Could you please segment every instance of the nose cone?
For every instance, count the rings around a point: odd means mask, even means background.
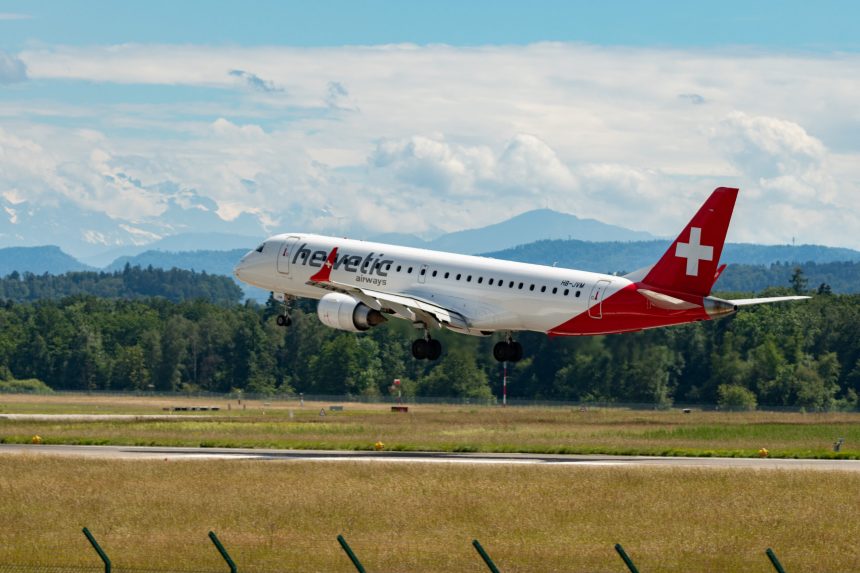
[[[262,288],[272,280],[272,270],[273,262],[270,257],[265,254],[255,251],[251,251],[244,256],[233,268],[233,274],[235,278],[244,283]]]
[[[253,273],[251,271],[255,265],[260,263],[257,259],[258,254],[254,251],[250,251],[240,259],[233,269],[233,274],[235,278],[243,282],[248,283]]]
[[[244,265],[244,259],[233,267],[233,276],[238,280],[242,281],[244,276],[242,276]]]

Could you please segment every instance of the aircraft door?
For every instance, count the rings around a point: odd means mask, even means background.
[[[602,302],[606,288],[610,285],[610,281],[606,280],[600,280],[593,287],[590,295],[588,304],[589,306],[588,313],[591,318],[598,319],[602,319]]]
[[[418,275],[418,282],[422,284],[424,284],[426,280],[426,276],[429,265],[425,264],[420,267]]]
[[[290,275],[290,262],[295,253],[294,252],[297,246],[299,238],[297,237],[288,237],[282,244],[277,259],[277,269],[279,273],[286,275]]]

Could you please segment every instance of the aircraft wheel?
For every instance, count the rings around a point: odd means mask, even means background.
[[[521,360],[523,356],[523,349],[522,345],[518,342],[515,341],[510,343],[509,348],[509,356],[508,360],[512,362],[517,362]]]
[[[523,355],[523,348],[520,343],[513,341],[503,341],[496,344],[493,349],[493,357],[499,362],[517,362],[521,360]]]
[[[440,358],[442,352],[442,348],[441,344],[438,340],[432,339],[428,341],[428,350],[426,358],[429,360],[436,360]]]
[[[416,339],[412,344],[411,352],[414,358],[419,359],[423,359],[427,358],[430,349],[427,341],[423,339]]]
[[[495,359],[499,362],[503,362],[507,360],[508,352],[508,342],[499,342],[494,345],[493,351],[493,355]]]

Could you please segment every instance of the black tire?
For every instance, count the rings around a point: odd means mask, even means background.
[[[523,356],[523,349],[522,345],[518,342],[512,342],[509,346],[509,356],[508,360],[512,362],[517,362],[521,360]]]
[[[428,343],[428,350],[426,358],[429,360],[436,360],[440,358],[442,351],[442,345],[438,340],[432,339]]]
[[[426,340],[422,339],[416,339],[412,344],[411,352],[414,358],[419,360],[427,358],[429,349],[429,345]]]
[[[283,315],[278,315],[276,318],[276,322],[278,326],[283,327],[287,326],[287,320],[285,316]]]
[[[493,355],[495,359],[499,362],[503,362],[508,360],[508,342],[499,342],[494,345],[493,351]]]

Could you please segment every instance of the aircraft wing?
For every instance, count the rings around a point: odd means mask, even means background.
[[[335,247],[320,271],[311,277],[307,284],[350,295],[354,297],[373,309],[390,314],[395,314],[403,318],[414,322],[418,321],[438,327],[444,326],[466,331],[470,328],[468,318],[461,313],[436,302],[432,302],[420,296],[388,293],[331,280],[330,274],[337,252]]]
[[[744,299],[730,300],[726,301],[738,306],[747,306],[787,301],[810,299],[810,296],[781,296],[779,297],[774,297],[756,298]]]

